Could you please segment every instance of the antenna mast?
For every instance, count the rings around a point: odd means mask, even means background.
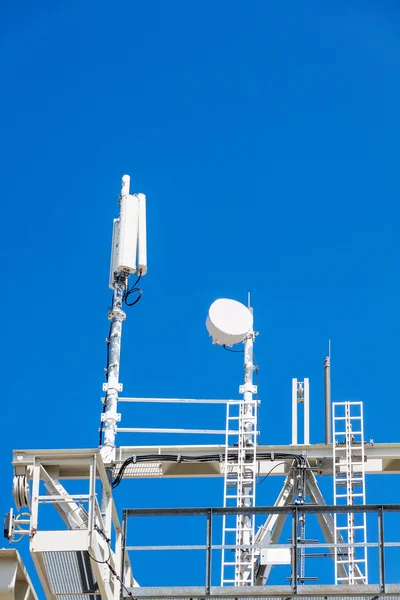
[[[117,430],[117,422],[121,419],[117,411],[118,403],[118,394],[122,389],[122,385],[119,381],[122,323],[126,319],[126,315],[122,308],[125,295],[127,291],[129,275],[133,273],[141,277],[147,272],[146,229],[146,196],[142,194],[130,195],[130,175],[123,175],[122,180],[120,199],[120,214],[118,219],[114,219],[110,273],[110,286],[113,290],[112,306],[108,314],[110,322],[110,333],[107,341],[108,347],[108,356],[106,372],[106,383],[102,385],[106,394],[102,419],[104,436],[101,451],[102,458],[106,464],[111,462],[115,457],[115,441]]]
[[[257,471],[257,412],[258,400],[253,397],[258,388],[253,384],[253,373],[255,369],[253,361],[253,347],[256,334],[253,328],[253,310],[250,304],[250,294],[248,294],[248,307],[231,299],[219,299],[211,305],[206,324],[209,332],[213,339],[213,343],[227,347],[240,343],[244,343],[244,384],[240,385],[239,392],[243,397],[241,401],[227,403],[226,437],[224,475],[224,507],[250,508],[255,506],[255,494]],[[249,514],[223,515],[221,578],[221,586],[232,583],[236,586],[250,586],[254,584],[255,550],[254,546],[255,532],[255,515]],[[231,561],[231,545],[237,545],[234,562]],[[236,442],[231,446],[230,439],[234,434]],[[233,463],[230,454],[237,454]],[[231,410],[238,409],[238,414],[232,414]]]

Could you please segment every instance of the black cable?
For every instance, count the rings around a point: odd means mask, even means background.
[[[283,464],[288,464],[291,466],[293,465],[287,461],[281,461],[273,466],[269,472],[265,475],[261,481],[257,482],[257,486],[258,485],[262,484],[265,480],[274,470],[274,469]]]
[[[132,593],[129,590],[125,585],[115,570],[109,562],[106,563],[111,572],[117,579],[128,595],[132,600],[136,600]]]
[[[103,564],[107,564],[109,567],[109,561],[111,557],[112,549],[111,550],[110,540],[106,535],[103,530],[102,530],[96,525],[95,524],[94,528],[103,538],[107,543],[108,545],[109,554],[107,559],[103,561],[99,561],[92,556],[88,550],[88,554],[91,560],[95,561],[96,563]]]
[[[106,535],[104,531],[100,529],[96,524],[95,529],[103,538],[107,542],[109,550],[109,555],[107,561],[99,561],[92,557],[88,551],[90,559],[100,564],[106,564],[111,572],[117,579],[128,595],[131,599],[136,600],[132,594],[125,585],[115,570],[109,562],[111,557],[112,550],[111,545],[111,541]]]
[[[229,348],[224,344],[222,347],[227,351],[233,353],[242,353],[244,352],[243,348],[242,350],[233,350]]]
[[[170,454],[156,455],[152,454],[142,455],[137,455],[129,457],[123,462],[119,469],[117,474],[112,482],[112,487],[115,488],[120,484],[126,469],[130,464],[149,462],[179,462],[183,463],[198,462],[223,462],[225,459],[225,453],[218,454],[202,455],[192,455]],[[256,460],[277,460],[281,463],[288,461],[284,459],[291,459],[295,461],[298,469],[305,464],[305,459],[303,456],[290,453],[271,453],[260,452],[256,453]],[[228,462],[233,462],[237,460],[237,452],[228,452],[227,456]],[[252,453],[249,448],[248,461],[250,462],[253,458]]]
[[[142,272],[140,271],[139,275],[134,284],[129,289],[124,292],[123,297],[123,301],[125,305],[130,307],[135,305],[141,298],[143,293],[141,288],[137,287],[137,285],[141,279],[142,275]],[[135,294],[136,292],[138,295],[133,302],[128,302],[128,299],[131,294]]]

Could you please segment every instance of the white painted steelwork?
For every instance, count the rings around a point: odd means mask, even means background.
[[[111,487],[99,450],[75,452],[70,450],[66,459],[78,468],[73,479],[84,479],[86,484],[79,492],[68,493],[62,485],[49,474],[54,470],[59,474],[59,468],[55,469],[56,465],[62,464],[62,458],[55,452],[51,459],[49,454],[41,458],[37,454],[31,467],[23,466],[18,461],[17,470],[25,469],[26,475],[32,482],[32,498],[29,519],[19,520],[19,525],[25,524],[24,531],[29,539],[31,554],[47,599],[51,600],[72,597],[91,597],[96,590],[96,599],[107,600],[119,600],[121,589],[120,580],[112,572],[121,573],[123,559],[129,571],[129,557],[122,557],[122,531],[115,506],[113,502]],[[53,505],[63,520],[59,522],[54,522],[52,531],[42,525],[43,513],[48,505]],[[100,486],[105,501],[104,516],[98,501],[96,490]],[[41,493],[41,484],[47,488],[48,494]],[[22,530],[14,527],[14,535],[20,535]],[[138,585],[132,577],[133,585]],[[82,488],[82,480],[78,487]]]
[[[167,478],[173,477],[188,478],[208,476],[224,477],[223,465],[218,461],[205,464],[195,460],[184,465],[174,461],[167,462],[160,466],[157,460],[157,455],[177,453],[195,455],[225,454],[225,443],[220,444],[197,444],[155,445],[119,446],[116,451],[116,471],[127,458],[140,454],[154,455],[154,465],[159,465],[156,476]],[[88,478],[89,468],[87,457],[100,452],[99,449],[38,449],[18,449],[13,451],[13,465],[18,472],[25,473],[26,466],[30,474],[36,456],[46,465],[57,465],[60,480]],[[400,475],[400,443],[382,443],[366,442],[365,447],[365,475]],[[289,453],[300,454],[305,451],[309,465],[318,475],[333,476],[333,445],[315,444],[305,447],[301,445],[294,446],[289,445],[259,445],[256,450],[260,453]],[[285,464],[278,465],[270,460],[257,460],[257,472],[261,477],[270,472],[272,466],[276,466],[268,477],[282,477],[288,473],[289,467]],[[142,469],[143,465],[135,464],[126,470],[123,477],[136,479],[150,476]],[[202,469],[210,467],[208,472]]]
[[[0,549],[0,600],[39,600],[20,555],[15,549]]]

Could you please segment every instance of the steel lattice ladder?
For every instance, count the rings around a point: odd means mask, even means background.
[[[363,406],[361,402],[339,402],[333,404],[333,441],[334,505],[361,505],[366,503],[365,488]],[[368,584],[367,545],[366,513],[345,513],[334,515],[334,545],[345,542],[346,547],[342,548],[335,547],[335,583],[351,584]],[[339,576],[339,565],[343,565],[348,576]]]
[[[225,461],[224,466],[224,507],[246,507],[255,505],[255,494],[257,466],[256,458],[257,426],[257,400],[252,399],[248,401],[244,400],[227,403],[226,434]],[[241,546],[236,549],[222,548],[221,575],[221,585],[253,585],[254,581],[255,553],[254,549],[255,527],[254,515],[249,516],[223,515],[222,545]],[[228,457],[232,454],[236,456],[233,461]]]

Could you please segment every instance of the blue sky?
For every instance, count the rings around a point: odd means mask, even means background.
[[[129,172],[133,190],[147,193],[149,271],[143,281],[143,299],[130,311],[124,328],[121,379],[127,396],[233,397],[242,378],[241,358],[212,347],[203,324],[211,301],[224,296],[244,301],[251,291],[257,331],[256,357],[260,365],[261,441],[266,444],[290,443],[291,377],[311,378],[311,440],[323,441],[323,358],[332,339],[333,400],[364,400],[366,436],[378,442],[399,442],[398,424],[399,302],[399,190],[400,10],[398,3],[384,0],[308,2],[176,1],[55,3],[5,0],[0,9],[0,42],[3,92],[0,99],[2,231],[0,252],[3,269],[3,435],[1,496],[4,513],[11,504],[11,453],[14,448],[93,447],[97,445],[109,302],[108,276],[112,218],[116,216],[121,175]],[[222,501],[222,482],[184,484],[170,481],[163,492],[163,505],[219,505]],[[210,415],[173,408],[153,414],[140,409],[124,426],[209,423]],[[159,483],[145,484],[138,500],[130,483],[119,491],[118,505],[160,505]],[[369,501],[397,502],[398,479],[370,480],[366,494]],[[264,483],[264,504],[274,503],[276,482]],[[120,435],[120,444],[143,443],[143,439]],[[217,413],[211,425],[223,429],[223,415]],[[157,438],[153,443],[177,441]]]

